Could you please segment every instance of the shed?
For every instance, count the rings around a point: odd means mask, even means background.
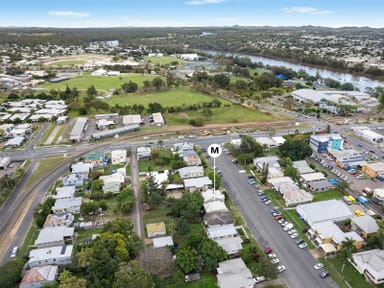
[[[149,238],[166,235],[166,227],[164,222],[160,222],[158,223],[154,223],[148,224],[146,225],[147,233],[147,234]]]

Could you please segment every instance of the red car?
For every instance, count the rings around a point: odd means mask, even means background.
[[[283,216],[281,214],[279,215],[274,216],[275,221],[276,220],[279,220],[283,218]]]
[[[274,250],[272,248],[268,247],[267,246],[264,250],[265,254],[269,254]]]

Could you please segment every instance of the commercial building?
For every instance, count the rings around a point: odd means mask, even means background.
[[[362,166],[362,172],[364,173],[371,178],[382,177],[384,176],[384,162],[377,162],[375,163],[367,163]]]
[[[154,125],[159,126],[163,126],[165,125],[165,121],[161,113],[159,112],[155,112],[157,113],[152,113],[152,114],[150,118],[150,123],[151,121]]]
[[[129,126],[120,127],[112,129],[105,130],[103,131],[99,131],[91,134],[91,138],[94,140],[98,140],[109,137],[118,137],[122,134],[133,132],[139,130],[140,126],[138,125],[127,125]]]
[[[375,144],[383,142],[383,135],[380,134],[371,130],[367,127],[354,127],[352,129],[356,136],[360,137],[360,138]]]
[[[328,149],[332,149],[341,150],[343,147],[343,138],[338,134],[316,134],[310,136],[310,142],[309,144],[312,149],[320,153],[324,153],[328,151]]]
[[[70,133],[70,141],[78,143],[79,141],[80,143],[84,135],[83,133],[86,128],[87,124],[88,118],[83,117],[79,117],[76,121],[74,126],[71,132]]]
[[[122,120],[123,125],[139,125],[143,124],[143,120],[140,114],[135,114],[131,115],[123,115]]]
[[[353,149],[341,150],[332,149],[328,149],[328,154],[334,159],[338,166],[342,168],[346,166],[359,165],[365,163],[365,155],[364,151],[358,151]]]
[[[372,201],[373,201],[378,204],[381,205],[383,205],[384,203],[384,188],[377,188],[373,190]]]

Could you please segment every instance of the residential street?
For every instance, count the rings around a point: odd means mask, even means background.
[[[131,148],[131,182],[134,193],[135,199],[135,203],[133,211],[133,218],[135,230],[137,234],[138,234],[140,238],[144,238],[144,231],[142,213],[141,196],[140,192],[139,171],[137,156],[135,148]]]

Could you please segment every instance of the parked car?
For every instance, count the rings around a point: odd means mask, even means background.
[[[267,254],[268,254],[272,253],[273,249],[271,247],[267,247],[264,249],[264,253]]]
[[[290,235],[295,234],[293,233],[297,233],[298,232],[294,229],[291,229],[290,231],[289,229],[287,233]]]
[[[292,223],[288,223],[288,224],[284,226],[283,230],[286,231],[291,230],[293,228],[293,224]]]
[[[300,244],[297,246],[301,249],[303,249],[307,247],[307,244],[304,242]]]
[[[285,221],[287,221],[283,218],[282,218],[278,220],[279,225],[280,224],[284,222]]]
[[[277,265],[277,271],[280,273],[285,271],[286,269],[287,268],[283,265],[279,265],[278,267]]]
[[[277,258],[272,258],[271,261],[272,264],[276,264],[280,263],[280,260],[276,257]]]
[[[14,246],[11,252],[10,258],[12,259],[16,257],[18,250],[18,246]]]
[[[289,236],[293,239],[299,236],[298,233],[294,233]]]
[[[279,224],[284,227],[285,226],[290,223],[287,221],[285,221]]]
[[[317,263],[314,265],[314,269],[318,270],[323,268],[324,266],[324,264],[322,263]]]
[[[268,257],[272,258],[276,258],[278,256],[276,254],[272,252],[273,253],[269,253],[268,256]]]
[[[323,271],[319,274],[320,276],[320,277],[324,279],[325,278],[329,276],[329,272],[327,271]]]
[[[268,199],[268,200],[263,203],[267,205],[268,205],[272,203],[272,201]]]
[[[281,214],[280,215],[274,216],[275,220],[281,220],[283,217]]]
[[[260,283],[264,281],[265,281],[266,278],[263,276],[258,276],[254,278],[254,283]]]
[[[298,245],[299,245],[304,242],[304,240],[300,238],[298,239],[294,242]]]

